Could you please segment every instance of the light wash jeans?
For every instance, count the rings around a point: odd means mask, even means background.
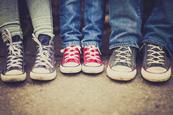
[[[60,9],[60,35],[62,39],[63,43],[63,48],[73,45],[80,45],[83,47],[87,46],[88,45],[94,45],[98,47],[101,45],[102,38],[103,22],[103,0],[61,0]],[[84,1],[84,12],[81,13],[81,1]],[[81,27],[81,19],[83,19],[84,25],[85,26]]]
[[[30,15],[31,17],[34,30],[34,34],[35,34],[37,38],[39,34],[44,34],[48,35],[52,37],[54,36],[53,31],[52,13],[51,5],[50,0],[26,0],[28,8],[29,8]],[[20,19],[18,5],[18,0],[1,0],[0,5],[0,17],[1,15],[0,24],[0,29],[2,32],[2,29],[7,28],[10,32],[12,36],[17,35],[21,36],[22,39],[23,37],[22,32],[20,24]]]
[[[124,46],[129,46],[139,48],[138,44],[142,37],[141,31],[142,19],[142,11],[143,1],[141,0],[109,0],[109,6],[110,22],[111,30],[112,30],[109,41],[109,48],[112,49],[123,45]]]

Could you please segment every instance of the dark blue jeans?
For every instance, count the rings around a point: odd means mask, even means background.
[[[172,55],[173,46],[172,42],[173,32],[173,28],[172,24],[169,23],[168,18],[166,15],[165,10],[169,9],[169,7],[167,7],[162,3],[165,3],[169,1],[165,0],[157,0],[154,5],[154,7],[151,14],[146,23],[144,27],[144,38],[143,43],[147,43],[147,42],[162,46]]]
[[[102,33],[103,27],[103,0],[84,0],[84,12],[81,13],[81,0],[61,0],[60,7],[60,35],[62,39],[63,43],[63,47],[66,47],[72,45],[80,45],[83,47],[87,46],[88,45],[94,45],[99,47],[101,44]],[[84,25],[85,26],[81,27],[81,19],[83,19]],[[83,14],[83,15],[80,14],[84,13]]]
[[[166,15],[170,23],[173,24],[173,6],[172,8],[173,4],[173,0],[162,0],[162,5],[164,12]]]
[[[141,38],[143,38],[143,44],[147,43],[151,43],[165,47],[171,55],[172,49],[172,45],[173,46],[171,42],[173,41],[171,39],[172,35],[172,29],[173,29],[172,25],[168,22],[168,18],[166,18],[166,15],[165,10],[169,8],[170,7],[165,7],[162,2],[168,2],[165,0],[156,0],[154,6],[154,7],[147,21],[144,25],[144,32],[143,37],[141,36],[142,15],[143,4],[143,0],[110,0],[110,23],[112,30],[112,32],[110,36],[110,49],[123,45],[130,46],[138,48],[138,42],[142,40]]]

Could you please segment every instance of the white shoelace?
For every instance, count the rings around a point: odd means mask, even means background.
[[[149,44],[149,47],[151,47],[151,49],[148,49],[148,54],[149,52],[148,56],[147,61],[148,64],[163,64],[164,66],[164,52],[162,48],[160,47],[155,45]],[[153,50],[156,49],[158,50]]]
[[[91,60],[92,59],[93,60],[100,61],[100,56],[99,57],[98,53],[100,54],[101,54],[101,53],[98,47],[97,47],[93,45],[94,46],[89,46],[85,48],[89,49],[85,52],[87,60]],[[97,49],[98,51],[97,53]]]
[[[116,49],[116,57],[114,61],[115,64],[120,63],[125,63],[129,66],[131,66],[131,58],[132,52],[130,48],[131,47],[122,46]]]
[[[65,63],[66,62],[70,59],[79,60],[79,56],[76,54],[78,54],[78,50],[77,52],[76,48],[79,49],[79,52],[81,48],[79,47],[81,46],[69,46],[64,49],[61,50],[61,54],[62,53],[66,53],[64,55],[66,55],[64,58]],[[65,52],[64,52],[65,50],[66,49],[68,50]]]
[[[8,29],[4,29],[2,33],[2,37],[5,42],[8,41],[7,43],[8,49],[9,47],[8,51],[9,49],[7,60],[7,69],[10,69],[12,67],[22,68],[22,61],[23,63],[22,56],[23,58],[22,53],[23,53],[22,50],[22,41],[14,42],[12,42],[12,37]]]
[[[53,64],[52,66],[50,56],[51,52],[47,49],[50,49],[52,46],[51,45],[45,46],[41,44],[39,40],[38,40],[34,34],[32,34],[33,38],[32,38],[38,45],[38,53],[36,58],[35,65],[36,67],[41,66],[45,66],[47,68],[51,67],[52,68],[53,68]]]

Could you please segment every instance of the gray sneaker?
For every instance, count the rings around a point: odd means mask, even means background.
[[[33,67],[31,72],[30,73],[30,77],[35,80],[40,80],[44,81],[47,80],[51,80],[55,79],[56,75],[56,70],[55,65],[56,61],[55,60],[54,53],[53,38],[52,40],[49,36],[45,35],[42,35],[41,33],[38,38],[34,37],[33,36],[33,40],[37,43],[37,53],[35,63]],[[50,39],[48,40],[45,39]]]
[[[111,79],[124,81],[128,81],[133,79],[134,78],[135,78],[137,72],[136,67],[136,48],[126,46],[123,46],[119,47],[115,48],[115,49],[112,54],[109,61],[107,69],[107,73],[108,77],[112,78]]]
[[[158,82],[167,81],[171,76],[171,68],[170,57],[164,48],[158,45],[151,44],[147,44],[144,46],[143,53],[143,65],[141,71],[141,73],[144,79],[149,80],[147,81]]]

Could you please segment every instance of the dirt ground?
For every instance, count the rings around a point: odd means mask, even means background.
[[[142,78],[139,72],[135,80],[128,82],[118,82],[111,80],[106,76],[106,72],[96,75],[87,75],[82,72],[78,74],[68,75],[61,74],[59,70],[59,64],[57,66],[57,77],[54,81],[44,82],[32,81],[28,76],[26,81],[21,83],[4,83],[0,81],[0,115],[172,115],[173,111],[173,78],[167,82],[163,83],[151,83],[146,81],[142,79]],[[28,73],[32,67],[35,54],[35,49],[33,41],[29,38],[24,41],[25,43],[25,55],[26,69]],[[59,48],[58,40],[55,40],[56,46],[57,62],[59,63]],[[4,59],[5,50],[0,50],[1,58]],[[103,51],[104,55],[108,50],[106,45]],[[4,61],[1,59],[0,67],[2,67]],[[105,65],[106,65],[108,58],[105,58]],[[1,41],[1,49],[3,49],[3,45]]]
[[[58,65],[57,68],[57,72],[58,74],[56,79],[52,81],[47,82],[43,82],[33,81],[28,77],[26,81],[21,83],[4,83],[0,82],[0,115],[172,115],[173,111],[173,80],[163,83],[151,83],[146,81],[141,78],[140,74],[137,75],[135,80],[128,82],[118,82],[111,80],[107,77],[105,71],[101,74],[95,75],[89,75],[82,73],[70,75],[65,75],[60,73]],[[27,56],[28,63],[33,60],[33,56]],[[28,66],[28,72],[30,67],[32,66]],[[107,63],[106,59],[104,63]]]

